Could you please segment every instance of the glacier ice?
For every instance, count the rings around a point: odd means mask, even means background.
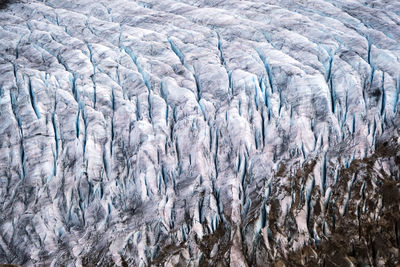
[[[391,266],[399,265],[400,245],[400,118],[399,114],[400,74],[400,2],[377,0],[304,0],[201,1],[187,0],[96,1],[22,0],[0,5],[0,217],[0,262],[28,266],[277,266],[305,265],[350,266],[356,265]]]

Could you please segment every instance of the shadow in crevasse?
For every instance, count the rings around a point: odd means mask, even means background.
[[[15,3],[19,1],[15,0],[0,0],[0,10],[3,9],[7,8],[9,4]]]

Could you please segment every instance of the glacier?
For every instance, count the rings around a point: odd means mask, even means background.
[[[400,262],[400,2],[393,0],[202,0],[79,1],[73,0],[19,0],[0,4],[0,263],[28,266],[397,266]]]

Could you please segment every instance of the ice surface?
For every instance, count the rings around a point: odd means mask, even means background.
[[[261,266],[285,264],[350,266],[354,264],[378,266],[399,264],[400,190],[399,108],[400,80],[400,3],[396,1],[341,0],[337,1],[308,0],[304,1],[281,0],[225,1],[221,0],[65,1],[55,0],[33,1],[24,0],[11,2],[0,10],[0,261],[29,266],[199,266]]]

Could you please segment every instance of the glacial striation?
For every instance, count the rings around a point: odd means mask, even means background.
[[[45,0],[22,0],[0,5],[0,262],[28,266],[397,266],[400,262],[400,3],[394,0],[205,0],[81,1]]]

